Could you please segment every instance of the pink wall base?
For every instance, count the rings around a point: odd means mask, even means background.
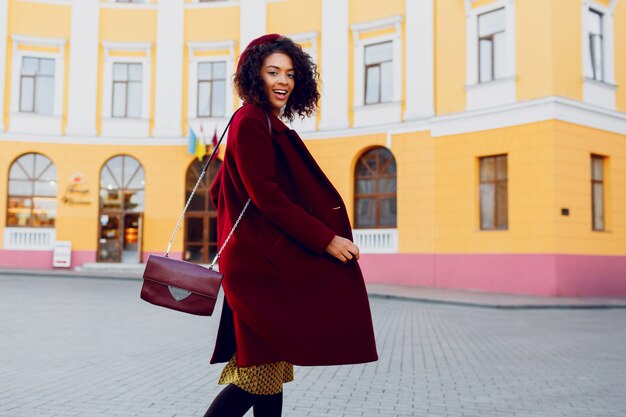
[[[52,251],[15,250],[0,250],[0,267],[11,268],[38,269],[53,269],[52,264]],[[95,262],[95,251],[72,251],[71,266],[71,270],[86,263]],[[61,270],[66,268],[57,268]]]
[[[626,256],[559,255],[555,254],[398,254],[384,255],[362,254],[359,262],[367,283],[397,284],[457,289],[464,289],[504,293],[546,296],[626,296]]]

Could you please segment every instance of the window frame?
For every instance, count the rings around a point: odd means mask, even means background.
[[[475,110],[513,103],[517,102],[516,49],[516,10],[514,0],[497,0],[485,5],[474,7],[472,1],[465,0],[466,30],[466,110]],[[504,9],[505,19],[505,51],[503,59],[504,68],[502,76],[490,81],[480,82],[480,69],[478,17],[482,15],[499,9]]]
[[[200,79],[199,74],[196,78],[196,92],[197,90],[196,98],[196,118],[222,118],[226,116],[226,95],[228,74],[227,71],[227,60],[220,61],[216,60],[209,61],[201,61],[197,62],[197,74],[200,73],[200,65],[207,64],[211,66],[211,79]],[[217,81],[224,81],[224,93],[223,114],[218,116],[213,114],[213,101],[214,83]],[[200,88],[202,83],[208,83],[211,87],[209,97],[209,115],[200,115]],[[224,72],[224,78],[214,78],[213,73],[215,64],[224,64],[225,69]]]
[[[383,42],[367,44],[364,47],[364,61],[363,61],[365,77],[364,76],[364,81],[363,94],[364,92],[363,102],[365,106],[388,103],[392,101],[393,95],[391,100],[386,101],[382,101],[382,88],[383,84],[382,75],[382,64],[389,63],[393,63],[393,41],[388,40]],[[392,49],[392,58],[388,60],[384,61],[380,61],[373,64],[366,64],[367,48],[385,44],[389,44]],[[368,85],[369,69],[374,67],[379,67],[378,99],[378,101],[374,102],[367,102]],[[393,82],[393,75],[392,80]]]
[[[114,42],[103,42],[104,56],[101,104],[102,136],[125,137],[149,137],[149,126],[152,103],[151,104],[152,86],[152,43]],[[126,64],[136,63],[142,64],[141,99],[141,107],[140,116],[131,118],[113,117],[113,76],[114,64]],[[136,53],[138,56],[133,56],[129,53]]]
[[[496,54],[494,46],[495,42],[494,41],[495,35],[502,33],[506,33],[506,11],[505,7],[503,7],[483,12],[477,15],[477,40],[478,44],[477,49],[478,56],[477,60],[478,66],[478,78],[477,82],[481,84],[499,80],[503,77],[496,78],[495,74],[496,62]],[[480,36],[480,17],[501,10],[502,10],[505,15],[505,29],[498,32],[494,32],[486,36]],[[485,81],[481,80],[482,69],[481,66],[482,59],[481,54],[481,42],[489,39],[491,46],[491,55],[490,59],[491,65],[491,70],[490,79]],[[500,59],[506,60],[506,55]]]
[[[62,134],[62,121],[65,90],[64,86],[66,75],[65,61],[66,49],[66,39],[45,38],[17,35],[11,35],[12,43],[12,53],[10,99],[9,106],[10,124],[10,131],[21,133]],[[22,77],[21,70],[23,58],[54,59],[54,74],[52,107],[52,114],[21,111],[21,83]]]
[[[358,157],[353,172],[354,181],[353,184],[354,189],[353,198],[353,208],[354,229],[398,229],[398,219],[397,207],[398,193],[398,184],[397,161],[391,150],[382,146],[377,146],[364,150]],[[357,171],[363,158],[367,156],[368,154],[378,150],[384,150],[388,152],[391,157],[385,166],[380,167],[379,156],[376,154],[377,162],[376,164],[377,170],[373,175],[363,176],[358,176]],[[375,225],[363,227],[359,226],[358,217],[358,201],[361,199],[374,199],[376,203],[375,212]],[[395,225],[383,225],[380,221],[380,200],[394,198],[396,202],[396,212]],[[378,187],[378,180],[382,178],[395,178],[395,192],[391,193],[380,193]],[[358,193],[358,181],[361,180],[374,180],[375,186],[375,192],[371,193],[363,194]],[[395,175],[379,173],[385,170],[391,163],[395,163]]]
[[[592,227],[592,231],[597,231],[602,232],[606,231],[606,187],[605,183],[606,177],[606,156],[595,154],[591,154],[591,179],[591,211],[592,215],[591,219]],[[595,204],[596,200],[596,184],[601,186],[602,199],[601,210],[601,220],[602,224],[600,228],[596,227],[596,212],[598,209]],[[600,160],[600,165],[602,169],[602,179],[594,179],[594,161]]]
[[[56,189],[54,197],[46,195],[37,195],[35,192],[35,183],[52,167],[56,168],[55,163],[48,156],[38,152],[27,152],[14,158],[9,166],[7,180],[6,201],[7,201],[5,213],[5,224],[7,228],[23,228],[54,229],[56,226],[56,214],[51,225],[33,225],[33,210],[35,209],[34,200],[37,198],[44,198],[55,202],[55,214],[58,207],[58,170],[54,179]],[[31,185],[31,193],[27,196],[12,196],[10,192],[10,183],[12,180],[10,173],[13,167],[19,160],[28,155],[40,156],[48,160],[48,165],[40,172],[38,176],[34,176],[35,172],[26,172],[21,164],[22,170],[29,177],[25,180],[21,179],[12,179],[20,181],[28,181]],[[12,198],[29,199],[30,197],[31,202],[30,213],[27,225],[15,225],[9,224],[9,218],[10,202]]]
[[[354,117],[353,122],[353,127],[360,127],[399,122],[402,120],[403,76],[403,35],[402,24],[404,20],[404,15],[396,15],[387,18],[351,25],[352,37],[354,41],[353,58],[354,65],[352,103]],[[390,101],[379,103],[365,104],[366,81],[365,50],[367,46],[388,42],[392,41],[392,92]],[[375,33],[382,30],[389,32],[379,36]]]
[[[134,83],[140,84],[141,91],[143,91],[143,78],[138,82],[130,79],[130,65],[140,65],[143,73],[143,64],[134,62],[129,63],[127,62],[114,62],[113,65],[113,73],[115,73],[115,65],[126,65],[126,80],[116,80],[113,76],[112,83],[111,114],[111,118],[126,119],[136,119],[137,117],[128,117],[129,99],[129,84]],[[115,100],[116,90],[115,88],[116,84],[121,84],[125,85],[124,110],[124,116],[115,116]],[[142,103],[140,100],[140,109],[139,114],[141,114]]]
[[[509,230],[509,186],[508,188],[509,174],[508,153],[489,155],[478,157],[478,201],[479,205],[478,209],[479,219],[479,231],[504,231]],[[487,228],[483,227],[483,198],[481,190],[483,184],[493,184],[494,191],[493,196],[494,201],[493,202],[493,228]],[[506,184],[507,203],[506,212],[506,221],[501,228],[500,226],[499,220],[498,199],[498,186],[501,182]],[[494,159],[494,180],[482,180],[481,162],[487,159]],[[498,179],[498,172],[497,168],[498,164],[498,158],[500,158],[505,156],[507,163],[506,178],[502,179]]]
[[[616,0],[609,0],[608,5],[594,0],[583,0],[581,9],[582,31],[581,49],[582,59],[583,101],[594,105],[616,111],[616,101],[615,58],[616,57],[614,20]],[[591,32],[591,13],[597,13],[601,15],[601,41],[602,76],[599,80],[596,76],[592,59]]]

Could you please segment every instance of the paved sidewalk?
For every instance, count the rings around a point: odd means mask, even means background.
[[[382,284],[368,283],[366,287],[369,295],[375,297],[407,300],[455,305],[496,308],[503,309],[521,309],[564,308],[568,309],[609,308],[626,308],[626,297],[621,298],[615,297],[546,297],[483,292],[478,291]],[[77,271],[55,270],[33,270],[0,268],[0,275],[20,276],[39,276],[105,279],[121,279],[140,280],[143,270],[140,264],[130,269],[106,268],[103,264],[96,270],[81,270]]]
[[[497,309],[377,297],[370,298],[379,357],[375,363],[341,366],[295,367],[295,381],[285,385],[283,417],[624,417],[626,368],[626,309]],[[210,317],[195,317],[153,306],[138,299],[141,283],[138,279],[104,279],[0,273],[0,417],[200,417],[222,387],[216,383],[223,364],[209,365],[220,313]]]

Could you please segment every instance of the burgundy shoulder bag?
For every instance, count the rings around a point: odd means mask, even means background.
[[[237,110],[231,117],[218,142],[207,161],[204,165],[198,180],[190,195],[174,229],[166,251],[163,256],[151,254],[148,259],[143,276],[143,283],[140,298],[155,305],[195,315],[210,316],[214,310],[222,280],[223,274],[214,269],[216,262],[238,225],[250,203],[250,199],[248,199],[227,237],[208,268],[203,266],[182,260],[173,259],[168,256],[175,237],[186,212],[194,195],[218,149]],[[268,117],[268,126],[271,134],[271,125]]]

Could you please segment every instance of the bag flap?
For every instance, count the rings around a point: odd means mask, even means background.
[[[150,254],[144,271],[143,278],[152,281],[166,285],[184,289],[207,297],[216,298],[221,284],[222,274],[202,266],[181,260],[172,259],[168,257]]]

